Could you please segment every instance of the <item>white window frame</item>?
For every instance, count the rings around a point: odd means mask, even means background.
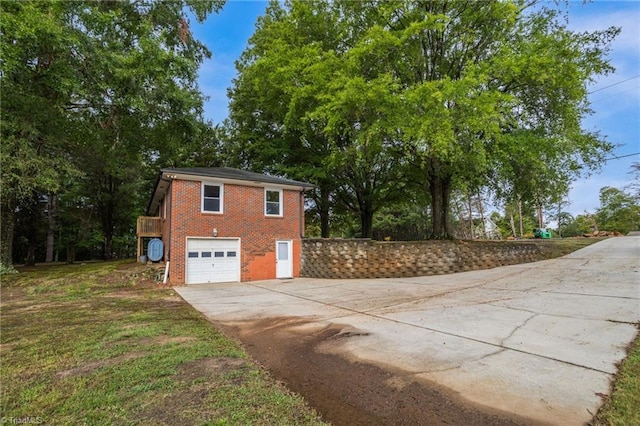
[[[219,182],[207,181],[201,181],[201,212],[209,214],[223,214],[224,210],[224,184]],[[220,189],[219,199],[220,201],[219,207],[219,211],[213,211],[205,210],[205,195],[204,197],[205,191],[205,186],[218,186]]]
[[[265,216],[270,217],[283,217],[283,188],[271,188],[267,187],[264,191],[264,212]],[[277,192],[279,195],[279,202],[278,200],[279,208],[279,214],[272,214],[268,213],[267,206],[267,196],[268,192]]]

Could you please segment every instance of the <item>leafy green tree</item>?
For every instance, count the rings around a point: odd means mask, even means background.
[[[38,193],[34,193],[30,199],[24,199],[15,215],[17,232],[20,237],[17,241],[14,241],[14,246],[18,251],[17,256],[27,265],[34,265],[36,262],[36,251],[43,251],[40,250],[44,243],[43,233],[44,229],[43,225],[44,221],[43,208],[42,209],[43,200]]]
[[[598,230],[598,226],[596,218],[593,214],[586,212],[583,214],[573,217],[569,212],[562,212],[556,217],[559,217],[560,231],[560,235],[563,237],[573,237],[580,236],[591,233],[594,231]]]
[[[368,235],[370,217],[385,203],[385,197],[400,195],[407,181],[419,181],[429,195],[433,238],[450,238],[450,197],[460,182],[472,182],[476,186],[490,183],[503,200],[531,202],[540,209],[566,191],[569,180],[598,165],[598,161],[611,147],[600,135],[582,130],[579,123],[589,111],[586,84],[597,75],[613,70],[606,59],[609,44],[619,31],[615,28],[593,33],[577,33],[567,30],[559,13],[542,4],[522,0],[477,2],[451,0],[439,2],[399,2],[353,1],[272,3],[266,18],[260,22],[251,44],[239,67],[239,77],[232,92],[232,118],[244,150],[266,164],[286,164],[295,169],[288,159],[295,158],[300,166],[337,179],[336,198],[360,215],[363,236]],[[298,157],[290,155],[299,141],[307,144]],[[321,142],[310,146],[313,135]]]
[[[585,211],[584,214],[576,216],[575,221],[575,225],[577,229],[579,235],[587,234],[599,230],[599,227],[597,221],[596,215]]]
[[[558,225],[558,234],[562,237],[573,237],[579,235],[575,218],[570,213],[566,212],[561,212],[557,215]]]
[[[201,128],[202,97],[196,83],[198,66],[209,53],[204,45],[192,37],[189,31],[188,13],[201,22],[211,12],[219,9],[224,2],[187,0],[167,2],[144,0],[134,2],[50,1],[1,2],[1,30],[3,103],[2,112],[2,264],[11,265],[14,213],[34,193],[57,193],[66,177],[82,181],[82,196],[93,201],[84,204],[94,207],[99,218],[104,258],[113,256],[113,241],[119,232],[131,232],[133,218],[142,204],[137,194],[148,166],[182,151],[195,140]]]
[[[429,224],[428,204],[423,200],[405,200],[382,207],[375,217],[373,228],[374,239],[381,240],[409,241],[414,240],[423,240],[427,238],[429,231]]]
[[[570,175],[566,171],[578,171],[581,165],[594,166],[593,161],[611,148],[606,142],[580,129],[580,120],[587,111],[586,84],[592,76],[611,70],[602,53],[618,30],[612,29],[600,33],[580,34],[569,32],[559,22],[557,13],[540,5],[535,8],[524,2],[494,2],[472,3],[452,1],[412,5],[400,15],[414,24],[402,26],[420,48],[413,49],[414,55],[408,63],[414,70],[405,81],[416,95],[414,114],[406,114],[416,119],[407,130],[415,154],[423,159],[423,168],[431,193],[435,238],[448,238],[447,210],[454,178],[465,180],[479,176],[490,176],[497,192],[541,204],[548,195],[542,191],[551,183],[564,184]]]
[[[622,190],[611,187],[603,187],[600,191],[600,207],[597,211],[596,216],[600,230],[613,231],[617,231],[625,234],[631,231],[640,230],[640,205],[637,200],[631,195],[626,193]]]
[[[188,147],[200,130],[202,107],[202,96],[196,83],[198,66],[209,53],[205,46],[190,35],[186,13],[190,10],[198,20],[203,20],[207,14],[221,6],[220,2],[144,2],[89,3],[78,17],[79,24],[88,36],[87,49],[92,55],[84,61],[82,90],[74,106],[83,123],[91,128],[88,143],[79,146],[80,168],[85,171],[87,179],[87,196],[93,199],[100,218],[104,242],[103,257],[109,259],[114,253],[112,245],[118,227],[124,223],[133,224],[136,215],[142,213],[138,190],[142,182],[141,165],[153,163],[148,153],[156,151],[161,159],[176,152],[178,145]]]
[[[364,80],[348,76],[336,78],[333,87],[330,91],[333,95],[313,114],[326,120],[325,132],[332,144],[333,148],[328,160],[329,165],[341,182],[336,194],[337,200],[349,210],[357,214],[360,220],[360,237],[371,238],[373,230],[373,218],[378,209],[399,199],[404,185],[404,169],[402,165],[402,149],[399,145],[394,125],[398,118],[389,111],[400,111],[400,105],[392,105],[398,98],[388,95],[394,86],[385,78],[368,82]]]
[[[67,150],[71,142],[73,130],[69,125],[66,107],[71,103],[72,94],[77,88],[77,75],[82,63],[71,54],[79,42],[79,34],[69,29],[67,24],[77,5],[70,2],[48,2],[24,1],[24,2],[0,2],[0,47],[2,54],[2,70],[0,76],[2,88],[2,107],[0,111],[0,130],[3,138],[0,147],[1,176],[0,195],[1,226],[0,235],[0,253],[2,265],[10,267],[12,260],[14,229],[17,211],[32,211],[32,200],[43,192],[56,192],[63,177],[74,172],[68,160]]]

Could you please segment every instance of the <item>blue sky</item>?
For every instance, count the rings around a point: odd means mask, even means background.
[[[589,31],[605,29],[611,26],[621,27],[622,31],[612,46],[610,59],[617,72],[599,78],[590,88],[589,97],[594,114],[584,120],[583,127],[589,130],[598,130],[617,146],[612,157],[625,157],[607,161],[599,172],[574,182],[569,195],[570,206],[563,208],[574,215],[595,211],[599,206],[599,189],[605,186],[623,188],[631,183],[630,167],[633,162],[640,162],[640,88],[640,1],[601,1],[585,4],[581,1],[569,1],[567,12],[569,28],[578,31]],[[234,63],[246,46],[247,40],[253,33],[256,20],[265,10],[268,2],[229,0],[219,14],[210,16],[204,24],[192,26],[194,35],[206,44],[212,52],[212,58],[204,63],[201,69],[199,82],[201,90],[209,98],[205,105],[205,117],[217,124],[227,117],[228,98],[227,92],[236,73]]]

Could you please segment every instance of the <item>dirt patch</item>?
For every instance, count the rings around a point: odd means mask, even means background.
[[[215,412],[209,412],[211,405],[206,402],[215,386],[220,383],[220,376],[231,374],[236,371],[252,368],[245,359],[225,357],[205,358],[186,363],[180,366],[173,380],[189,384],[189,388],[169,394],[151,402],[142,410],[137,419],[143,423],[147,422],[151,419],[158,424],[195,424],[207,423],[207,419],[215,416]],[[242,374],[232,379],[231,383],[237,385],[241,384]],[[194,422],[194,413],[198,413]]]
[[[151,337],[139,339],[138,342],[141,345],[162,345],[174,343],[183,343],[197,340],[193,337],[179,336],[158,336],[156,337]]]
[[[300,394],[328,421],[337,425],[428,425],[449,424],[482,425],[533,425],[539,423],[507,413],[475,405],[461,398],[454,393],[433,383],[416,379],[405,372],[393,370],[386,367],[354,361],[340,355],[324,353],[318,347],[328,342],[335,346],[340,340],[360,335],[336,323],[321,329],[311,329],[304,327],[305,321],[299,318],[272,318],[252,322],[217,325],[243,343],[247,352],[270,371],[275,378],[283,382],[292,390]]]
[[[70,369],[58,372],[55,376],[60,379],[68,377],[73,377],[87,375],[100,368],[116,365],[122,362],[139,358],[146,355],[146,352],[131,352],[124,355],[112,358],[87,363],[77,367]]]
[[[179,380],[188,381],[204,377],[218,376],[238,369],[243,368],[247,365],[245,360],[232,358],[204,358],[181,366],[179,373]],[[134,351],[123,355],[107,359],[90,362],[84,364],[64,371],[57,372],[55,376],[60,379],[87,375],[100,368],[113,366],[126,361],[136,359],[144,356],[149,353],[145,351]],[[182,343],[195,340],[195,338],[189,337],[180,337],[160,336],[140,339],[135,340],[136,343],[142,345],[161,345],[173,343]],[[3,350],[11,348],[2,347]]]
[[[168,288],[169,284],[163,284],[164,272],[165,264],[144,264],[133,262],[121,263],[110,275],[104,278],[104,282],[108,284],[118,284],[125,282],[135,283],[136,286],[149,287],[163,287]]]
[[[209,377],[223,375],[244,368],[250,368],[245,359],[222,357],[220,358],[205,358],[184,364],[179,368],[178,375],[179,379],[183,381],[189,381],[199,379],[203,377]]]

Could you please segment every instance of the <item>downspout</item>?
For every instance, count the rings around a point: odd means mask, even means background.
[[[165,221],[168,221],[167,228],[167,239],[166,244],[167,255],[165,260],[166,262],[166,267],[164,281],[165,284],[169,275],[169,271],[171,252],[171,236],[173,209],[173,200],[172,187],[173,183],[172,180],[167,189],[167,191],[170,195],[170,201],[167,207],[167,213],[165,216]],[[167,204],[167,194],[165,194],[165,204]]]
[[[304,224],[303,226],[304,220],[304,194],[306,190],[306,186],[304,185],[302,186],[302,190],[300,193],[300,202],[299,223],[299,229],[300,239],[304,238]]]

